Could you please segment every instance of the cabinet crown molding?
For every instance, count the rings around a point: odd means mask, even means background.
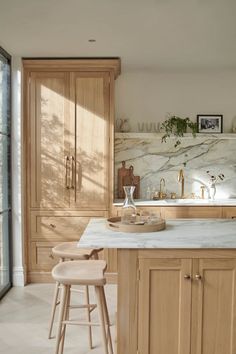
[[[87,58],[67,59],[59,58],[61,59],[47,58],[23,58],[22,60],[23,66],[25,70],[41,71],[45,70],[46,71],[51,70],[56,71],[60,70],[69,71],[106,71],[113,72],[115,79],[120,75],[121,71],[121,62],[120,58]]]

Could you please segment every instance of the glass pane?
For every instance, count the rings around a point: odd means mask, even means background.
[[[7,59],[0,53],[0,132],[9,133],[10,131],[9,122],[10,124],[10,69],[9,60]]]
[[[0,216],[0,295],[3,290],[10,284],[9,267],[10,262],[9,261],[9,227],[8,223],[9,217],[8,212],[6,212],[1,215]]]
[[[9,208],[9,199],[10,201],[9,194],[10,179],[9,170],[9,164],[10,158],[9,160],[10,148],[9,150],[10,144],[10,138],[5,135],[0,135],[0,212],[5,210]]]

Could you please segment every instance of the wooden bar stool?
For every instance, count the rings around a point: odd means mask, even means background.
[[[52,271],[52,275],[56,282],[60,283],[62,287],[60,302],[58,328],[56,340],[56,347],[55,354],[63,354],[66,328],[66,325],[85,325],[90,327],[94,325],[99,325],[101,326],[104,349],[104,353],[107,354],[113,354],[112,342],[111,339],[109,318],[105,296],[104,290],[104,286],[106,282],[104,275],[106,268],[106,262],[102,260],[89,260],[85,261],[69,261],[57,264]],[[98,311],[99,311],[99,323],[94,323],[90,321],[85,322],[72,320],[69,319],[70,303],[70,287],[74,285],[94,286],[96,295]]]
[[[60,263],[66,260],[87,260],[92,258],[98,260],[98,252],[102,251],[102,248],[98,249],[86,249],[78,248],[77,242],[66,242],[58,245],[52,248],[52,255],[58,257]],[[53,299],[50,320],[49,330],[49,334],[48,338],[51,339],[52,337],[52,331],[55,317],[56,309],[59,304],[59,299],[60,283],[56,282]],[[91,318],[91,312],[96,307],[90,303],[89,298],[89,289],[87,285],[85,288],[85,304],[78,307],[83,308],[87,308],[87,316],[89,322]],[[91,327],[88,328],[89,340],[89,344],[91,350],[92,348],[92,334]],[[74,292],[79,290],[73,289]]]

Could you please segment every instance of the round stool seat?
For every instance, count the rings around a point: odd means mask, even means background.
[[[78,242],[66,242],[58,245],[53,248],[52,249],[52,254],[56,256],[62,258],[78,260],[85,260],[90,258],[96,253],[102,250],[103,249],[86,249],[80,248],[77,246]]]
[[[71,285],[86,285],[103,286],[106,282],[104,275],[106,268],[106,262],[102,260],[88,260],[84,261],[83,260],[79,261],[68,261],[60,263],[55,266],[52,271],[52,277],[58,282],[62,284]]]

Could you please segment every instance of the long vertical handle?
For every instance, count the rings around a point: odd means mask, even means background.
[[[66,189],[69,189],[70,187],[68,180],[69,176],[68,167],[69,167],[69,163],[70,161],[69,156],[66,156],[65,159],[66,159],[65,166],[66,171],[65,176],[65,185]]]
[[[75,189],[75,160],[74,156],[72,156],[70,157],[71,163],[71,183],[70,187],[71,189]]]

